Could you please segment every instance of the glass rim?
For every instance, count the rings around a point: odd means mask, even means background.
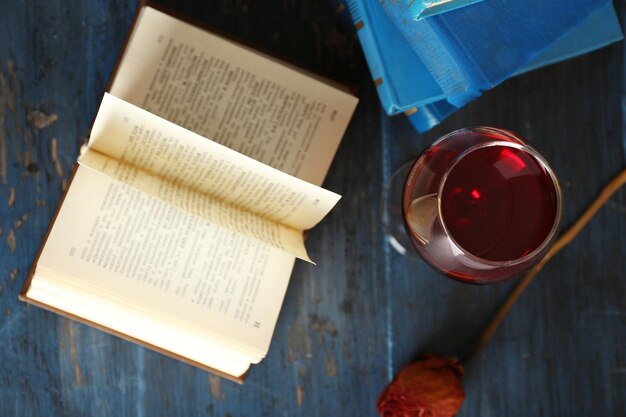
[[[562,212],[562,189],[555,173],[545,158],[531,146],[527,142],[527,140],[507,130],[483,126],[458,129],[445,135],[438,139],[423,152],[428,150],[450,137],[469,132],[476,133],[483,133],[487,132],[496,133],[515,140],[517,142],[511,142],[496,139],[475,145],[461,152],[447,169],[443,175],[437,191],[437,215],[444,232],[451,242],[464,256],[477,263],[497,267],[513,266],[527,261],[533,258],[545,250],[559,231]],[[449,175],[459,162],[470,153],[476,150],[493,146],[502,146],[516,148],[530,155],[549,175],[556,197],[556,208],[551,230],[537,247],[527,254],[521,257],[509,260],[495,261],[476,256],[459,244],[449,231],[442,216],[441,197],[444,186]],[[405,206],[408,198],[407,191],[408,180],[413,174],[420,156],[414,162],[409,170],[402,197],[402,208],[404,221],[407,222]]]

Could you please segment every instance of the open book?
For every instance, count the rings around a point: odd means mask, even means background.
[[[240,382],[251,364],[257,363],[266,355],[296,257],[309,261],[302,233],[318,224],[341,197],[320,187],[358,100],[292,67],[175,18],[150,6],[141,6],[114,79],[95,120],[88,145],[84,147],[71,180],[21,294],[22,299],[92,325]]]

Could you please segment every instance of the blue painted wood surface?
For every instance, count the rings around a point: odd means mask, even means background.
[[[427,135],[417,135],[402,117],[389,119],[382,112],[353,32],[342,27],[327,2],[308,0],[261,1],[237,0],[167,2],[183,12],[315,70],[361,86],[361,101],[324,186],[345,196],[329,218],[308,236],[311,255],[320,261],[317,267],[300,262],[295,269],[267,358],[254,368],[244,386],[224,381],[192,367],[18,301],[17,295],[54,209],[80,145],[84,141],[134,13],[134,0],[62,1],[0,0],[0,338],[0,416],[330,416],[374,416],[376,396],[402,366],[418,353],[431,352],[453,355],[463,353],[515,283],[486,287],[466,286],[441,277],[422,263],[400,257],[384,241],[378,200],[383,185],[393,170],[445,132],[470,124],[506,127],[532,139],[560,175],[565,194],[564,226],[570,224],[609,179],[625,165],[626,103],[624,43],[511,80],[488,93]],[[626,416],[626,190],[620,191],[571,245],[556,257],[521,297],[490,344],[466,368],[467,399],[459,416]],[[623,18],[626,2],[616,3]]]

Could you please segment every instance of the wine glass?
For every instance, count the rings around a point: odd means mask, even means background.
[[[532,267],[545,255],[556,238],[562,210],[562,192],[555,174],[544,158],[521,137],[509,131],[490,127],[476,127],[457,130],[439,139],[422,153],[410,166],[402,191],[401,210],[406,236],[419,255],[437,270],[455,279],[468,283],[487,284],[518,276]]]

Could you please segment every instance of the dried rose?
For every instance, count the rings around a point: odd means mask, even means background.
[[[377,402],[377,412],[384,417],[451,417],[457,414],[464,400],[465,396],[461,381],[463,374],[463,369],[461,365],[451,360],[432,355],[427,355],[405,366],[381,394]]]

